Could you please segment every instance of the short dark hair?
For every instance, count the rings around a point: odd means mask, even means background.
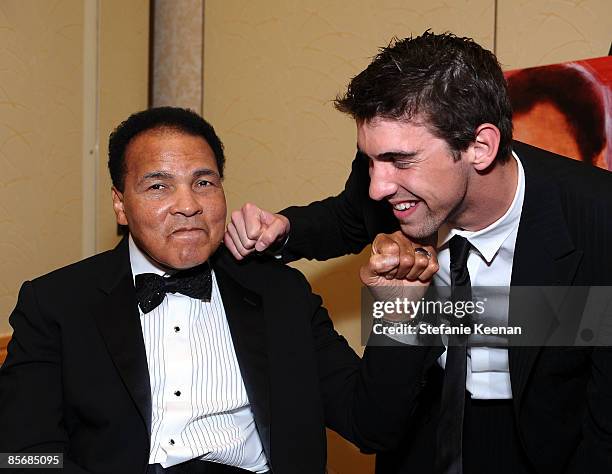
[[[553,103],[566,118],[576,141],[583,161],[593,164],[596,156],[606,147],[605,124],[605,110],[602,98],[596,89],[595,85],[584,70],[577,65],[558,64],[525,69],[519,71],[508,77],[508,88],[514,113],[520,114],[529,112],[536,104],[546,102]]]
[[[498,127],[501,134],[497,160],[504,161],[510,157],[512,142],[512,112],[508,97],[506,80],[494,54],[486,50],[469,38],[458,37],[452,33],[434,34],[428,30],[421,35],[400,40],[396,38],[386,47],[382,48],[367,68],[351,80],[345,94],[336,98],[335,105],[337,109],[352,116],[359,121],[367,121],[377,117],[409,121],[415,119],[422,120],[434,135],[445,140],[456,157],[474,141],[476,128],[483,123],[490,123]]]
[[[124,189],[125,165],[125,151],[130,142],[138,135],[146,131],[163,129],[201,137],[208,143],[214,153],[220,176],[223,177],[225,159],[224,154],[224,147],[220,139],[211,125],[195,112],[189,109],[174,107],[156,107],[132,114],[128,119],[124,121],[110,134],[108,152],[108,165],[113,185],[122,193]]]

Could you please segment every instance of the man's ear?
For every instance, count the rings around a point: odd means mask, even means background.
[[[500,138],[500,131],[495,125],[488,123],[483,123],[476,129],[475,140],[471,146],[473,150],[473,153],[471,158],[472,164],[477,171],[484,171],[494,162],[499,148]]]
[[[112,188],[112,192],[113,208],[116,216],[116,220],[119,225],[128,225],[128,221],[125,212],[123,200],[123,195],[117,188],[113,186]]]

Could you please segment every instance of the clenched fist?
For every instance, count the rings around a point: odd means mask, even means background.
[[[436,235],[432,236],[431,242],[423,243],[412,242],[401,230],[391,234],[378,234],[372,245],[372,253],[368,262],[360,270],[360,277],[364,285],[369,287],[386,286],[429,286],[432,278],[439,268],[435,247]]]
[[[231,216],[231,220],[228,224],[224,239],[224,243],[236,259],[240,260],[255,251],[259,252],[263,251],[275,243],[282,243],[286,238],[290,229],[290,225],[289,221],[285,216],[278,214],[273,214],[267,211],[263,210],[251,203],[246,203],[240,210],[232,212]]]

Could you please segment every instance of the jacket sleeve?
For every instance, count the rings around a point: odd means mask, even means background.
[[[38,305],[32,282],[25,282],[20,290],[17,305],[9,319],[14,331],[8,347],[8,355],[0,371],[0,452],[11,453],[64,453],[64,465],[63,472],[76,474],[87,472],[67,458],[68,436],[63,425],[62,406],[62,384],[60,331],[56,324],[46,319]],[[31,468],[22,472],[33,472]]]
[[[589,472],[606,472],[612,465],[612,347],[595,347],[591,355],[591,372],[587,388],[587,408],[583,423],[582,438],[566,472],[570,474],[577,474]]]
[[[339,195],[314,202],[305,206],[293,206],[279,212],[289,219],[291,226],[289,238],[282,252],[283,260],[287,262],[303,258],[321,260],[325,260],[351,253],[359,253],[371,240],[365,225],[363,212],[364,206],[364,196],[367,196],[369,183],[368,164],[367,157],[357,154],[352,164],[352,170],[343,190]]]
[[[375,341],[371,338],[361,360],[350,347],[345,339],[336,332],[326,310],[321,305],[320,297],[310,293],[310,305],[312,313],[312,329],[315,346],[326,425],[365,451],[383,451],[395,448],[409,428],[417,397],[424,385],[425,374],[442,351],[442,347],[406,346],[391,340]]]

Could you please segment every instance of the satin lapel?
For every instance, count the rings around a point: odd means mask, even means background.
[[[242,286],[232,277],[223,264],[212,264],[214,268],[240,369],[262,443],[269,460],[271,459],[270,446],[270,380],[265,318],[260,295],[253,292]]]
[[[147,428],[147,433],[151,433],[151,418],[152,408],[149,375],[139,313],[136,301],[126,238],[110,254],[110,260],[106,273],[100,275],[99,288],[106,295],[102,304],[93,309],[97,325],[112,359]]]
[[[538,163],[538,158],[522,153],[519,157],[525,170],[525,195],[514,254],[511,286],[571,286],[583,253],[575,248],[565,222],[559,188],[550,178],[545,165]],[[534,292],[528,293],[532,299],[526,302],[518,291],[511,291],[509,313],[509,326],[529,327],[531,334],[530,340],[544,344],[553,330],[559,323],[556,318],[556,309],[551,307],[551,302],[544,291],[539,298],[533,298]],[[532,347],[510,347],[509,352],[510,375],[515,406],[519,406],[529,374],[542,347],[532,345]],[[537,314],[538,321],[524,321],[527,316]],[[519,310],[523,304],[531,304],[529,312]]]

